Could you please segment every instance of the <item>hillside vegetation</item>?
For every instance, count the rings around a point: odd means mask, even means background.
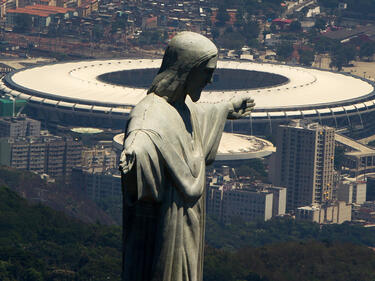
[[[41,179],[39,175],[27,171],[14,169],[4,166],[0,166],[0,184],[8,187],[12,190],[16,192],[29,201],[35,203],[41,202],[55,210],[64,212],[67,215],[88,223],[94,223],[98,222],[102,224],[110,225],[115,224],[115,221],[101,209],[91,200],[86,197],[82,190],[70,187],[61,182],[53,183],[48,183]]]
[[[89,225],[67,217],[63,214],[41,205],[30,206],[27,202],[9,189],[3,186],[0,190],[0,280],[89,280],[108,280],[119,280],[121,256],[121,232],[119,227],[111,227],[99,225]]]
[[[352,280],[371,281],[375,280],[375,254],[371,247],[375,246],[375,230],[347,224],[322,226],[306,222],[300,222],[286,218],[260,222],[245,223],[239,220],[229,225],[223,225],[209,218],[207,224],[204,281],[251,281],[336,280]],[[51,281],[70,280],[74,281],[99,280],[120,280],[121,268],[121,228],[117,226],[109,226],[98,224],[87,224],[38,203],[31,204],[3,184],[0,184],[0,281]],[[0,174],[0,181],[14,184],[21,190],[27,190],[18,176],[22,178],[25,185],[30,185],[33,181],[27,181],[27,174],[15,174],[9,179]]]

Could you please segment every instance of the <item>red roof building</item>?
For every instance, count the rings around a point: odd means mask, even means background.
[[[33,16],[47,17],[55,13],[51,12],[49,12],[36,10],[23,8],[17,8],[15,9],[10,9],[6,12],[9,14],[27,14]]]
[[[14,25],[16,16],[20,14],[29,15],[33,17],[32,23],[34,28],[35,27],[41,28],[46,27],[50,24],[51,20],[51,16],[59,14],[66,14],[75,10],[71,8],[65,8],[52,6],[40,5],[31,5],[23,8],[9,9],[7,12],[7,24]]]
[[[53,6],[39,5],[31,5],[24,8],[32,10],[38,10],[42,11],[51,12],[55,14],[65,14],[69,12],[73,12],[75,10],[72,8],[66,8]]]
[[[272,22],[278,24],[291,24],[293,21],[294,20],[286,19],[277,18],[272,21]]]

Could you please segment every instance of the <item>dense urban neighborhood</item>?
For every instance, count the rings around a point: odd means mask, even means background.
[[[255,108],[248,117],[237,120],[227,120],[214,164],[207,166],[204,199],[207,218],[204,281],[375,280],[375,96],[375,2],[371,0],[196,0],[190,1],[156,0],[0,0],[0,281],[121,280],[121,226],[123,222],[123,196],[121,173],[118,168],[125,137],[123,129],[131,111],[145,95],[159,67],[165,49],[176,34],[185,30],[200,33],[214,42],[218,49],[219,63],[212,82],[202,94],[202,103],[217,103],[243,94],[255,98]]]

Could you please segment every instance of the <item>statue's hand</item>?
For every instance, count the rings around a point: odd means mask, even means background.
[[[123,173],[125,174],[129,172],[132,168],[134,164],[135,160],[135,153],[133,150],[130,154],[128,151],[124,150],[123,150],[120,157],[119,166],[119,170]]]
[[[234,97],[229,101],[230,105],[230,109],[228,115],[228,119],[238,119],[242,117],[249,116],[255,105],[254,100],[249,97]]]

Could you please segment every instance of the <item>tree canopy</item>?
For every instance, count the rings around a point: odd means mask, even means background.
[[[285,42],[281,42],[278,46],[277,44],[276,49],[277,59],[281,61],[286,61],[292,54],[294,49],[292,43],[291,43],[287,41],[283,41]]]
[[[295,242],[279,243],[257,248],[247,247],[232,253],[208,247],[206,250],[204,278],[205,281],[278,281],[291,281],[308,280],[315,281],[322,280],[326,281],[345,280],[351,280],[372,281],[375,277],[375,254],[371,249],[346,243],[328,243],[313,241],[306,242]]]
[[[204,281],[273,280],[312,280],[355,280],[353,276],[362,281],[374,280],[375,254],[367,247],[375,245],[374,230],[357,226],[343,225],[320,226],[314,223],[300,222],[287,218],[261,222],[244,223],[239,220],[230,225],[222,225],[210,219],[207,222],[207,244],[205,258]],[[65,216],[39,204],[31,205],[6,187],[0,187],[0,280],[9,281],[37,281],[72,280],[76,281],[97,280],[120,280],[121,264],[121,228],[95,224],[85,224]]]

